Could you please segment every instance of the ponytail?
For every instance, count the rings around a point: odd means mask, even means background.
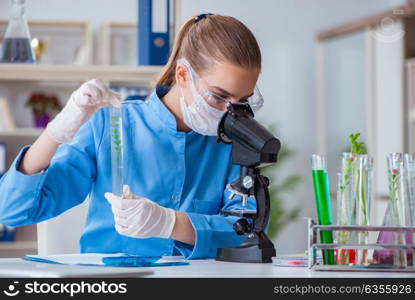
[[[175,73],[176,63],[179,58],[179,55],[183,41],[188,34],[190,28],[193,24],[193,19],[191,18],[184,23],[181,27],[176,38],[173,45],[173,48],[168,61],[162,72],[162,74],[155,85],[160,86],[172,86],[175,81]]]

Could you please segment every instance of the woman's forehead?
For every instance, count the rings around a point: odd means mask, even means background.
[[[214,87],[214,92],[223,92],[225,91],[232,96],[238,97],[242,97],[249,96],[253,91],[256,85],[259,75],[259,70],[248,70],[244,68],[227,63],[216,63],[206,72],[202,73],[201,76],[210,87]]]

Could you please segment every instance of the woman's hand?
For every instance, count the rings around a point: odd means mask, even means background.
[[[167,238],[171,237],[176,221],[176,215],[174,210],[163,207],[152,201],[146,198],[139,197],[132,194],[127,184],[123,189],[123,194],[122,198],[111,193],[105,193],[105,197],[111,205],[114,216],[115,223],[115,227],[118,233],[131,237],[138,238],[148,238],[152,237]]]
[[[48,125],[46,131],[52,139],[59,143],[69,143],[79,129],[99,108],[110,105],[117,107],[121,107],[121,98],[119,94],[113,92],[100,80],[94,79],[85,83],[73,93],[65,106],[62,110]]]

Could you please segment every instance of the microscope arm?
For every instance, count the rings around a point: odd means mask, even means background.
[[[257,212],[253,224],[253,232],[259,233],[264,232],[268,223],[270,211],[270,198],[268,189],[269,181],[267,177],[260,175],[258,171],[254,179],[254,195],[256,200]]]

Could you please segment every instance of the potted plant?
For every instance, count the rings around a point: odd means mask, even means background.
[[[62,108],[56,95],[46,95],[42,93],[33,93],[30,97],[26,103],[26,107],[31,108],[34,118],[34,123],[35,127],[40,128],[44,128],[57,112],[59,112]]]

